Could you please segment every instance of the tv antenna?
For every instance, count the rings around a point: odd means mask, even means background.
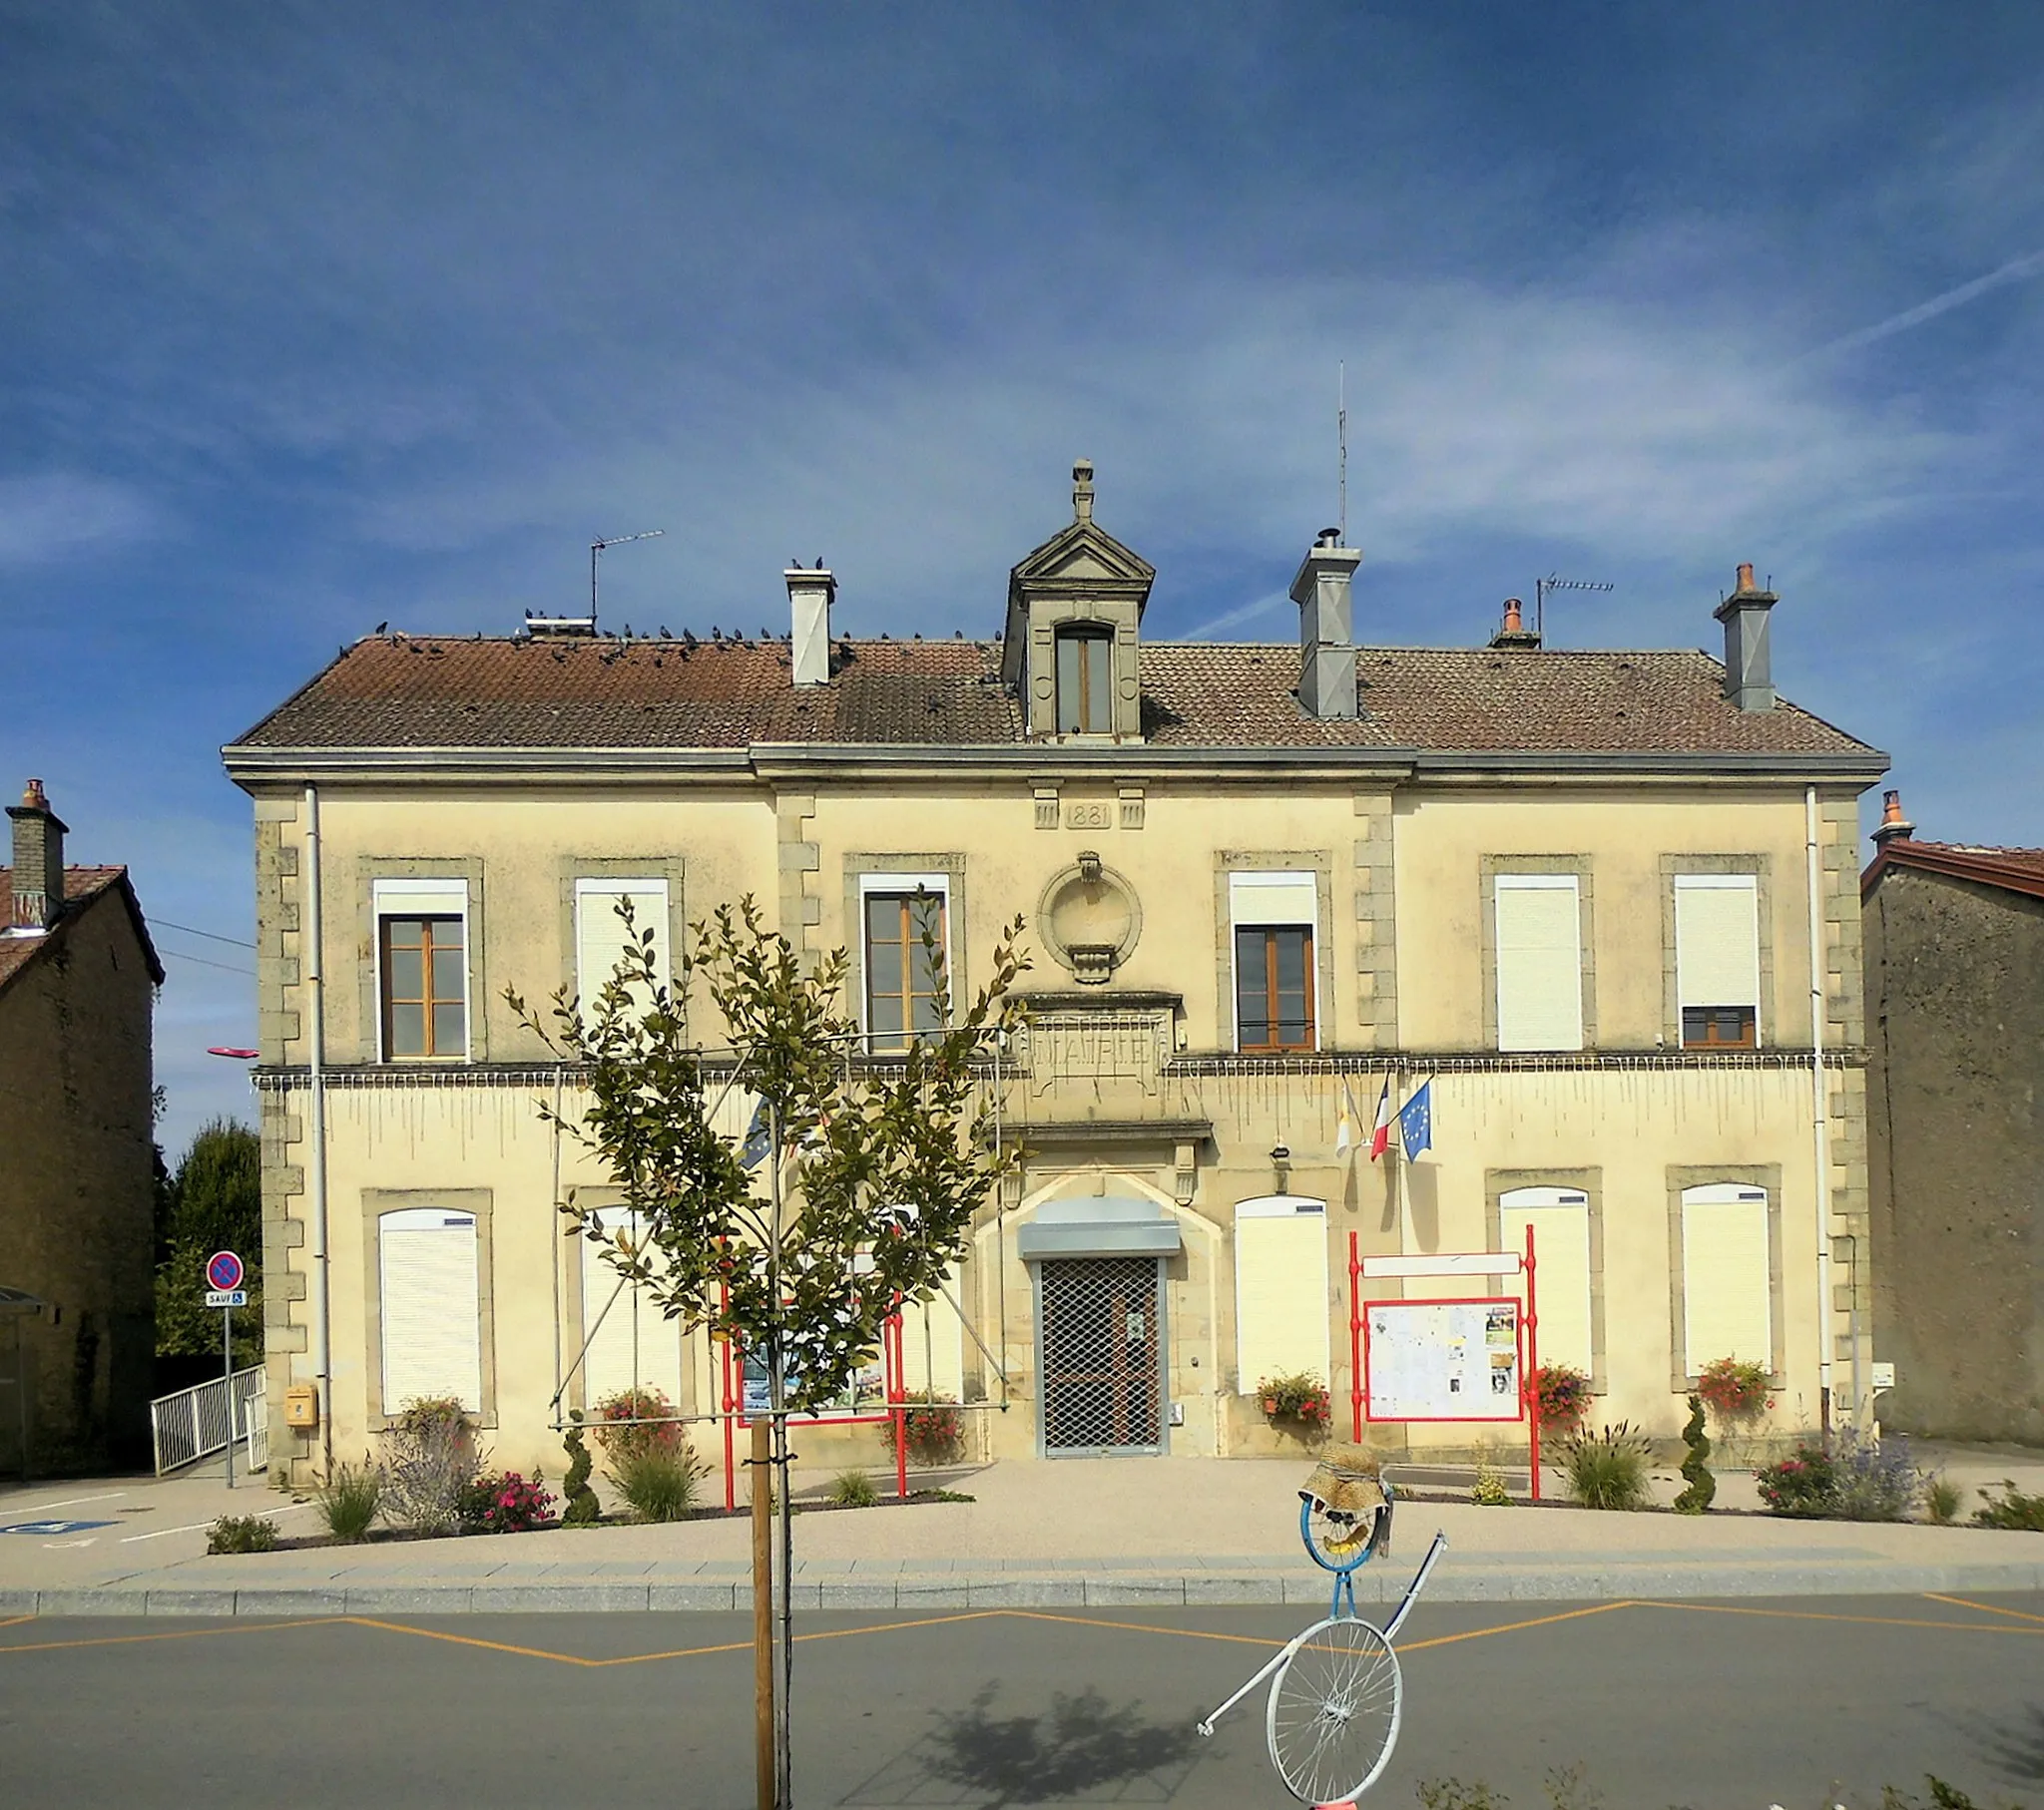
[[[664,530],[653,530],[625,536],[594,540],[590,545],[591,555],[591,596],[590,629],[593,634],[596,628],[598,609],[599,561],[602,552],[613,546],[664,536]]]
[[[1338,521],[1340,542],[1345,546],[1346,482],[1346,462],[1345,360],[1337,362]]]
[[[1536,615],[1535,634],[1544,637],[1544,599],[1547,594],[1558,591],[1596,592],[1608,593],[1616,589],[1612,583],[1567,579],[1552,574],[1536,581]]]

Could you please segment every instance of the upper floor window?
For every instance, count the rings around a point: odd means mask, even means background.
[[[1112,682],[1113,631],[1103,626],[1081,626],[1061,629],[1056,633],[1056,720],[1059,733],[1107,733],[1113,731]]]
[[[948,896],[943,876],[868,876],[861,880],[866,1029],[870,1051],[904,1050],[911,1040],[943,1029],[937,996],[947,948]]]
[[[1683,1048],[1754,1049],[1759,1043],[1758,1009],[1760,992],[1757,880],[1752,874],[1680,874],[1675,879],[1677,989]]]
[[[412,879],[374,884],[381,1053],[383,1060],[464,1059],[468,1053],[467,883],[463,880]]]
[[[1579,882],[1574,873],[1497,873],[1494,878],[1498,1048],[1504,1052],[1573,1051],[1584,1047]]]
[[[1238,874],[1229,876],[1235,984],[1237,1049],[1245,1053],[1307,1050],[1316,1048],[1315,876],[1311,874]]]
[[[653,932],[652,954],[656,973],[664,985],[670,980],[668,883],[665,879],[615,878],[577,879],[576,885],[577,989],[585,1015],[590,1014],[598,994],[615,976],[625,952],[627,931],[620,904],[629,898],[632,909],[631,939],[642,948],[646,932]],[[642,983],[629,986],[635,1011],[642,1014],[652,1006]]]

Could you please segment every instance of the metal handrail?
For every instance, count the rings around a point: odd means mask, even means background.
[[[224,1451],[249,1423],[249,1403],[264,1396],[264,1369],[259,1364],[233,1373],[233,1408],[230,1412],[229,1378],[216,1378],[152,1401],[151,1412],[156,1474],[161,1477]],[[252,1426],[249,1433],[252,1466],[257,1436]],[[261,1435],[266,1463],[266,1427]]]

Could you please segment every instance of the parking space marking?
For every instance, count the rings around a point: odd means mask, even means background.
[[[2044,1623],[2044,1616],[1962,1597],[1934,1592],[1924,1592],[1928,1598],[2023,1620]]]
[[[280,1620],[245,1620],[234,1624],[61,1640],[0,1643],[0,1654],[146,1643],[320,1626],[351,1625],[495,1652],[595,1669],[751,1651],[751,1638],[653,1652],[591,1657],[365,1615],[344,1614]],[[2044,1639],[2044,1615],[1926,1591],[1924,1598],[2013,1618],[2025,1624],[1868,1615],[1650,1598],[1621,1599],[1398,1643],[1400,1656],[1467,1641],[1548,1626],[1627,1609],[1660,1609],[1958,1632],[2026,1635]],[[1269,1651],[1283,1646],[1288,1636],[1272,1637],[1039,1610],[993,1607],[834,1629],[812,1629],[795,1634],[796,1643],[894,1633],[1001,1617],[1258,1646]],[[0,1628],[17,1626],[39,1617],[24,1614],[0,1621]]]
[[[245,1625],[193,1628],[153,1633],[95,1637],[56,1641],[0,1643],[0,1655],[21,1652],[31,1652],[244,1634],[328,1624],[348,1618],[337,1616],[322,1616],[280,1621],[251,1620]]]
[[[1989,1622],[1940,1621],[1913,1617],[1852,1615],[1821,1611],[1759,1608],[1727,1604],[1663,1599],[1641,1599],[1633,1605],[1696,1612],[1917,1628],[1922,1629],[2044,1637],[2044,1625],[2015,1627]],[[2044,1617],[2027,1617],[2043,1624]]]
[[[561,1653],[371,1617],[351,1615],[335,1619],[406,1634],[513,1654],[552,1660],[588,1668],[600,1668],[753,1650],[752,1638],[681,1649],[601,1657]],[[842,1629],[819,1629],[796,1633],[796,1644],[861,1635],[885,1633],[985,1618],[1013,1611],[985,1609]]]

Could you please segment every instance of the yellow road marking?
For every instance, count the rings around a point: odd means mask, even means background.
[[[1928,1598],[2023,1620],[2044,1623],[2044,1616],[1962,1597],[1934,1592],[1923,1592]]]
[[[19,1615],[0,1621],[0,1628],[19,1624],[37,1618],[31,1615]]]
[[[590,1657],[513,1644],[364,1616],[337,1617],[358,1625],[501,1652],[557,1661],[589,1669],[753,1650],[752,1638],[683,1649],[602,1657]],[[860,1635],[902,1631],[920,1627],[985,1618],[1005,1612],[996,1608],[843,1629],[812,1630],[795,1634],[796,1643]]]
[[[208,1637],[331,1624],[348,1618],[337,1616],[322,1616],[284,1621],[252,1620],[246,1625],[223,1628],[207,1627],[152,1633],[39,1642],[0,1643],[0,1654]]]
[[[338,1618],[352,1624],[482,1649],[585,1666],[594,1666],[602,1662],[583,1657],[428,1628],[418,1627],[367,1616],[352,1615]]]
[[[1513,1632],[1642,1605],[1631,1599],[1622,1599],[1505,1624],[1432,1637],[1427,1639],[1400,1643],[1395,1649],[1400,1655],[1494,1634]]]
[[[1234,1643],[1254,1644],[1275,1650],[1286,1644],[1289,1636],[1271,1638],[1188,1628],[1177,1628],[1037,1610],[1006,1608],[983,1612],[1023,1618],[1096,1627],[1104,1627]]]
[[[1815,1611],[1783,1610],[1663,1599],[1639,1599],[1634,1606],[1750,1616],[1802,1619],[1843,1623],[1892,1626],[1939,1630],[1998,1633],[2044,1637],[2044,1628],[2010,1627],[1991,1623],[1939,1621],[1917,1618],[1852,1615]]]

